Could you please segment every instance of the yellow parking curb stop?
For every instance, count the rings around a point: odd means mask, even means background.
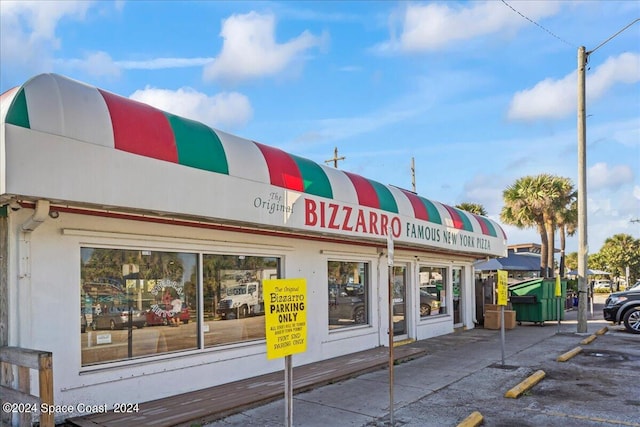
[[[481,413],[477,411],[472,412],[470,415],[457,425],[457,427],[476,427],[480,425],[483,421],[483,417]]]
[[[604,335],[607,331],[608,333],[608,327],[606,326],[597,331],[596,332],[595,334],[598,335]]]
[[[590,336],[581,341],[580,344],[586,345],[584,344],[589,344],[595,340],[598,337],[594,334]]]
[[[504,397],[509,398],[517,398],[535,385],[545,377],[546,373],[542,370],[538,370],[530,376],[514,387],[505,393]]]
[[[582,347],[577,347],[559,356],[556,360],[559,362],[564,362],[568,360],[576,355],[582,351]]]

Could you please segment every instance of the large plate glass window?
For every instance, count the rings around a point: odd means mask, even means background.
[[[364,262],[328,261],[328,322],[330,330],[367,324],[369,309],[368,297],[369,291],[369,264]]]
[[[84,366],[198,348],[197,315],[197,255],[193,253],[82,247],[81,252],[81,359]]]
[[[424,266],[420,266],[419,273],[419,294],[420,302],[419,307],[420,318],[426,318],[434,315],[447,314],[446,297],[446,269],[441,267]]]
[[[263,279],[275,279],[280,277],[280,258],[270,257],[240,255],[204,254],[203,258],[204,334],[204,346],[208,347],[251,340],[265,339],[264,297],[262,283]]]

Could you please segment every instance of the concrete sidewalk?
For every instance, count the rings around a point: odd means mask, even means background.
[[[500,331],[479,328],[412,343],[411,346],[423,346],[427,351],[426,355],[394,367],[393,394],[394,398],[393,425],[420,426],[456,426],[474,411],[495,413],[490,424],[485,417],[485,425],[499,425],[538,426],[543,425],[574,426],[605,425],[597,412],[591,416],[572,415],[568,407],[561,417],[529,413],[526,407],[513,411],[522,404],[504,398],[504,393],[546,364],[557,364],[556,357],[579,345],[585,338],[608,325],[602,318],[601,308],[606,296],[596,296],[593,316],[588,316],[588,334],[577,334],[577,311],[566,311],[564,321],[558,326],[557,322],[546,322],[544,327],[525,323],[505,332],[505,361],[503,365]],[[390,426],[390,403],[389,370],[384,369],[294,395],[293,404],[293,425],[298,426]],[[285,403],[282,399],[208,424],[206,426],[284,426]],[[617,415],[611,414],[614,424],[622,419],[623,425],[640,426],[633,415]],[[624,339],[640,344],[640,337],[616,331]],[[631,360],[635,372],[640,372],[640,354],[637,361]],[[528,419],[535,414],[539,422],[530,424]],[[510,419],[499,421],[506,413]],[[502,404],[504,411],[497,409]],[[637,406],[633,410],[640,412]]]

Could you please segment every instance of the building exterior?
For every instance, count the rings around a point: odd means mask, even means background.
[[[509,245],[507,249],[507,256],[477,261],[474,265],[477,277],[481,279],[486,279],[491,276],[495,276],[497,270],[507,270],[509,283],[514,283],[529,279],[540,277],[541,251],[541,245],[532,243],[524,244]]]
[[[307,282],[307,352],[293,356],[295,366],[388,344],[389,288],[393,293],[393,322],[395,339],[424,339],[450,333],[456,326],[475,327],[474,260],[506,255],[506,235],[497,223],[401,189],[309,161],[263,144],[243,139],[59,75],[43,74],[2,95],[0,115],[0,260],[4,272],[0,279],[1,344],[53,352],[55,404],[111,405],[118,402],[142,402],[221,384],[282,369],[282,361],[266,359],[263,278],[305,278]],[[393,267],[389,267],[388,240],[393,240]],[[80,413],[57,414],[60,419]]]

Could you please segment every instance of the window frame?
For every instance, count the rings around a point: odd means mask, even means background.
[[[128,366],[153,362],[187,355],[204,354],[214,351],[218,352],[239,347],[253,346],[257,348],[265,342],[264,338],[233,342],[212,346],[204,346],[203,281],[203,258],[204,254],[225,255],[241,255],[277,259],[278,276],[284,276],[287,253],[293,247],[282,245],[243,244],[234,242],[219,242],[212,240],[206,242],[211,244],[204,245],[201,239],[165,237],[154,235],[128,234],[72,229],[63,229],[63,235],[79,237],[76,241],[78,254],[76,264],[77,297],[81,310],[84,304],[82,297],[82,248],[100,249],[124,251],[142,251],[195,254],[195,284],[197,300],[192,306],[197,313],[197,317],[190,319],[197,327],[196,345],[192,348],[170,351],[82,364],[83,339],[81,331],[78,336],[79,364],[80,373],[88,373],[120,366]]]
[[[363,257],[351,256],[342,257],[337,255],[333,255],[325,259],[326,278],[325,282],[327,287],[325,291],[326,299],[326,308],[324,312],[326,316],[326,329],[329,334],[339,333],[349,331],[353,331],[354,329],[369,328],[373,326],[372,305],[373,298],[372,297],[373,291],[372,274],[373,262],[369,259]],[[333,262],[360,264],[363,268],[363,275],[366,282],[363,287],[364,291],[365,323],[358,323],[339,325],[332,325],[330,312],[331,308],[331,296],[330,291],[331,287],[330,283],[329,264]],[[347,296],[349,298],[353,298],[358,296]]]

